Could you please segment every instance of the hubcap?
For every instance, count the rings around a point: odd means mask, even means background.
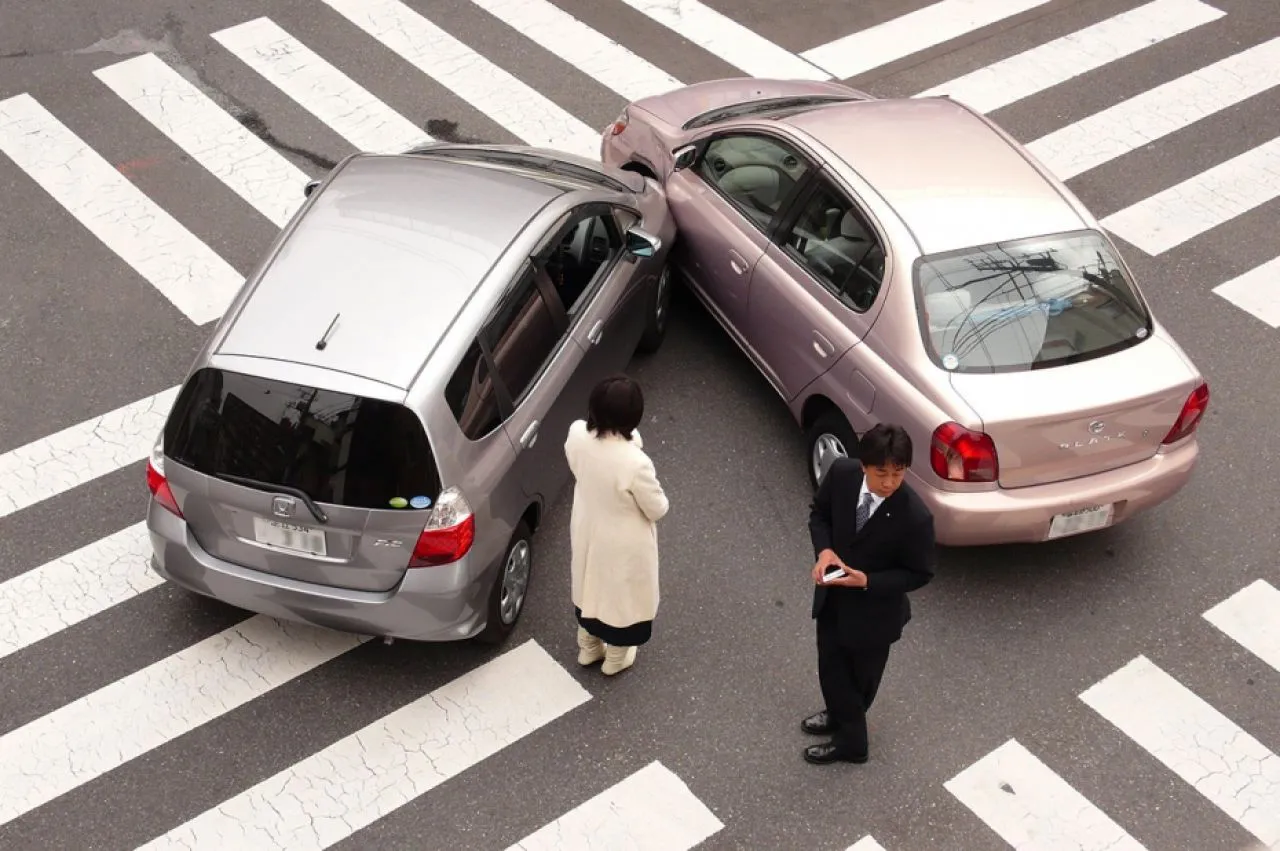
[[[811,462],[815,480],[820,483],[831,465],[837,458],[846,457],[848,453],[839,438],[829,433],[822,433],[814,442]]]
[[[521,610],[527,590],[531,563],[531,554],[528,542],[521,539],[511,550],[504,568],[500,601],[500,616],[505,626],[513,623]]]
[[[670,294],[669,280],[670,276],[669,268],[664,268],[657,284],[657,293],[655,313],[655,324],[658,329],[662,329],[665,323]]]

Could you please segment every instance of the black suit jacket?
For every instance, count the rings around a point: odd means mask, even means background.
[[[867,574],[866,588],[815,585],[812,617],[834,618],[841,644],[853,647],[881,646],[898,641],[912,614],[907,594],[926,585],[933,578],[935,551],[934,527],[932,513],[906,483],[881,503],[861,531],[856,532],[855,514],[864,477],[860,463],[848,458],[840,458],[832,465],[817,492],[811,506],[809,528],[815,555],[830,547],[849,567]]]

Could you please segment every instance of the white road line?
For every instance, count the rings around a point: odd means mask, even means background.
[[[969,33],[1046,4],[1050,0],[942,0],[918,10],[843,37],[803,52],[801,56],[839,78],[847,79],[963,36]]]
[[[918,97],[947,95],[981,112],[991,112],[1051,88],[1093,70],[1223,17],[1225,13],[1199,0],[1154,0],[1146,4],[924,91]]]
[[[179,390],[173,387],[19,447],[0,455],[0,517],[7,516],[146,458],[162,428]]]
[[[1204,613],[1203,617],[1225,634],[1276,670],[1280,672],[1280,590],[1263,579],[1259,579]]]
[[[1280,329],[1280,256],[1214,288],[1213,292],[1274,328]]]
[[[886,851],[873,837],[868,835],[859,840],[849,847],[846,851]]]
[[[213,33],[212,37],[256,72],[361,151],[395,153],[433,141],[427,133],[393,110],[340,70],[314,52],[266,16]]]
[[[641,99],[682,87],[683,83],[615,41],[593,29],[546,0],[470,0],[475,4],[548,51],[629,101]]]
[[[323,0],[332,8],[360,29],[529,145],[556,148],[592,158],[599,156],[599,134],[540,93],[499,67],[398,0]]]
[[[138,523],[0,584],[0,659],[6,657],[161,584],[163,580],[149,568],[151,549],[145,525]]]
[[[1150,255],[1156,256],[1262,205],[1280,195],[1280,136],[1260,146],[1219,164],[1163,191],[1142,200],[1101,220],[1106,228]]]
[[[1180,130],[1280,84],[1280,38],[1275,38],[1137,95],[1029,143],[1026,147],[1062,180],[1069,179]]]
[[[0,149],[90,232],[130,266],[197,326],[219,318],[244,281],[240,275],[221,257],[154,202],[27,93],[0,101]],[[0,508],[6,502],[0,485]],[[83,281],[85,287],[93,287],[96,281]]]
[[[1264,843],[1280,843],[1280,759],[1252,736],[1141,655],[1081,694],[1079,698]]]
[[[93,73],[138,113],[275,225],[282,228],[304,201],[303,188],[310,178],[218,106],[194,85],[153,54],[145,54],[98,70]]]
[[[591,851],[595,849],[626,849],[630,851],[687,851],[721,830],[725,826],[690,790],[680,778],[660,763],[655,761],[508,848],[507,851]]]
[[[220,850],[230,848],[279,849],[323,849],[338,842],[590,700],[591,696],[534,641],[529,641],[331,745],[150,842],[142,849]]]
[[[1143,847],[1120,826],[1017,741],[1011,739],[943,784],[948,791],[972,811],[1007,843],[1019,851],[1143,851]]]
[[[814,62],[790,52],[723,14],[697,0],[623,0],[632,8],[705,50],[728,64],[756,77],[815,80],[827,80],[831,76]]]
[[[278,622],[262,616],[256,616],[112,683],[0,737],[0,825],[221,716],[359,645],[366,637]]]

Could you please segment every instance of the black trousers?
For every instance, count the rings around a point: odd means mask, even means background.
[[[838,749],[851,755],[866,755],[869,747],[865,713],[870,709],[879,687],[892,645],[850,647],[840,642],[834,618],[820,615],[817,621],[818,670],[820,686],[828,714],[835,728],[832,741]]]

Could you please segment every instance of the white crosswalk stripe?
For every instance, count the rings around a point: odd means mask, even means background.
[[[147,848],[327,848],[464,774],[483,771],[487,760],[594,699],[545,649],[528,641],[361,728],[315,742],[305,759],[272,768],[207,812],[177,814]],[[0,734],[0,828],[60,803],[60,796],[111,781],[112,773],[160,748],[181,748],[187,736],[332,663],[367,639],[252,617]],[[1205,0],[1151,0],[918,93],[951,96],[984,113],[1052,97],[1084,76],[1100,80],[1119,62],[1176,39],[1186,57],[1150,89],[1082,117],[1061,109],[1063,126],[1025,144],[1050,168],[1069,181],[1122,157],[1147,158],[1228,110],[1251,109],[1280,83],[1280,38],[1237,48],[1233,55],[1206,62],[1197,39],[1229,14]],[[216,321],[243,283],[243,276],[202,241],[210,223],[177,221],[97,151],[91,127],[77,135],[33,92],[0,100],[0,151],[48,201],[68,213],[67,227],[83,227],[193,324]],[[1264,843],[1280,843],[1280,761],[1266,745],[1141,656],[1080,695],[1086,706],[1223,815]],[[748,75],[815,80],[848,79],[1044,11],[1050,0],[943,0],[798,53],[700,0],[603,0],[619,12],[666,28],[682,51],[680,70],[704,61]],[[353,54],[380,45],[407,76],[434,83],[517,141],[597,156],[600,115],[543,93],[548,81],[518,78],[504,56],[486,56],[478,39],[425,4],[385,0],[314,0],[333,25],[346,28]],[[164,141],[222,184],[244,214],[282,228],[302,203],[307,173],[261,138],[215,94],[220,80],[190,78],[157,54],[147,53],[91,71],[121,121]],[[389,87],[268,17],[256,17],[208,34],[221,56],[282,93],[304,121],[327,128],[352,150],[393,151],[432,141],[429,132],[393,108]],[[59,642],[71,643],[94,621],[157,586],[144,525],[136,523],[0,581],[0,661],[21,660]],[[1021,734],[953,775],[942,791],[1012,847],[1032,849],[1142,849],[1119,814],[1109,815],[1095,790],[1076,790]],[[502,841],[511,848],[693,848],[728,827],[685,781],[657,761],[628,776],[612,776],[564,814],[547,813]],[[0,454],[0,518],[27,512],[123,468],[140,465],[159,433],[179,388],[173,387],[75,423]],[[1160,190],[1102,218],[1109,231],[1149,255],[1171,255],[1280,197],[1280,140],[1272,140],[1188,176],[1173,163]],[[506,43],[535,48],[591,79],[615,106],[687,84],[663,69],[663,58],[628,44],[626,31],[600,32],[551,0],[467,0],[469,10]],[[1207,626],[1280,671],[1280,591],[1261,579],[1203,614]],[[1207,282],[1204,291],[1280,330],[1280,256]],[[848,851],[885,851],[869,834]]]

